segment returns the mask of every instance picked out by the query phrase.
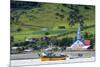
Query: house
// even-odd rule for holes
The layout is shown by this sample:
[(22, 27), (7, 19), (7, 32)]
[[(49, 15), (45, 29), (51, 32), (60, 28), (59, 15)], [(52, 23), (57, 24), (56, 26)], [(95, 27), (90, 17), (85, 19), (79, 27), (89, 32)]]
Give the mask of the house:
[(91, 41), (87, 39), (88, 40), (84, 40), (84, 44), (86, 45), (90, 45), (91, 43)]

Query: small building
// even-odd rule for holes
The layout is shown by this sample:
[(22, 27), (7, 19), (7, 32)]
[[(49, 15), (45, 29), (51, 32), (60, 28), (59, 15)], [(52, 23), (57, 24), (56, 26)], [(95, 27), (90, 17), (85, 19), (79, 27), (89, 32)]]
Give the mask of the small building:
[(90, 45), (91, 43), (91, 41), (89, 40), (84, 40), (84, 44), (86, 45)]

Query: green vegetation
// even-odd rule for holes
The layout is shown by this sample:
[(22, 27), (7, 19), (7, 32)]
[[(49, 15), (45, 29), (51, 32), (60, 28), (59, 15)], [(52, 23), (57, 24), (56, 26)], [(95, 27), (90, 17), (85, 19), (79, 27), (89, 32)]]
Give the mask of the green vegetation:
[[(84, 27), (82, 31), (81, 30), (82, 35), (86, 32), (92, 33), (95, 34), (95, 8), (94, 6), (86, 5), (79, 5), (63, 4), (58, 4), (42, 3), (32, 2), (34, 3), (30, 2), (21, 2), (20, 0), (20, 4), (18, 1), (15, 1), (11, 3), (11, 24), (10, 22), (11, 26), (11, 38), (14, 38), (10, 40), (14, 43), (23, 42), (24, 42), (27, 37), (36, 38), (38, 38), (46, 36), (50, 37), (55, 36), (57, 36), (58, 39), (63, 39), (61, 40), (67, 41), (63, 38), (68, 37), (67, 40), (75, 37), (79, 22), (75, 22), (75, 23), (76, 24), (71, 27), (69, 24), (69, 19), (68, 21), (69, 14), (71, 11), (75, 11), (80, 13), (83, 17), (84, 21)], [(42, 30), (46, 28), (48, 30)]]

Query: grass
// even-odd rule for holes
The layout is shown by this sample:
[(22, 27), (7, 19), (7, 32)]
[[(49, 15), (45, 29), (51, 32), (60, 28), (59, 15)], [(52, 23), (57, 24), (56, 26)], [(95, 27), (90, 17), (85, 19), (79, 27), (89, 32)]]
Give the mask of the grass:
[[(34, 8), (28, 9), (22, 10), (24, 9), (14, 10), (15, 11), (11, 12), (11, 16), (15, 16), (14, 18), (16, 18), (16, 14), (17, 15), (19, 15), (17, 22), (16, 23), (14, 19), (14, 22), (12, 19), (11, 21), (12, 25), (11, 23), (11, 36), (14, 36), (14, 41), (16, 42), (20, 41), (24, 41), (25, 39), (25, 38), (29, 37), (33, 37), (37, 38), (45, 36), (44, 34), (45, 33), (41, 31), (41, 28), (46, 28), (50, 29), (47, 31), (51, 34), (47, 36), (49, 36), (56, 35), (64, 33), (62, 32), (69, 33), (67, 32), (77, 31), (78, 24), (75, 24), (75, 26), (71, 27), (68, 25), (68, 21), (69, 22), (67, 18), (68, 18), (69, 11), (73, 10), (67, 7), (62, 6), (62, 4), (53, 4), (45, 3), (41, 5), (41, 7)], [(80, 15), (81, 13), (84, 17), (85, 23), (85, 27), (89, 27), (85, 29), (86, 30), (81, 31), (82, 33), (87, 32), (94, 33), (95, 31), (95, 26), (90, 27), (87, 26), (95, 25), (95, 10), (93, 5), (92, 8), (93, 9), (84, 9), (84, 6), (78, 6), (80, 11)], [(71, 37), (75, 37), (76, 33), (76, 32), (68, 34), (65, 35)], [(64, 18), (61, 19), (60, 17), (56, 15), (56, 13), (60, 13), (60, 14), (64, 15)], [(63, 30), (58, 29), (58, 26), (66, 26), (64, 27), (67, 29)], [(23, 31), (17, 32), (15, 31), (19, 28), (23, 29), (21, 30)], [(62, 8), (64, 12), (61, 12)], [(24, 13), (22, 14), (20, 16), (20, 13)], [(63, 37), (60, 38), (64, 37), (66, 36), (61, 36)], [(24, 11), (25, 13), (22, 12)]]

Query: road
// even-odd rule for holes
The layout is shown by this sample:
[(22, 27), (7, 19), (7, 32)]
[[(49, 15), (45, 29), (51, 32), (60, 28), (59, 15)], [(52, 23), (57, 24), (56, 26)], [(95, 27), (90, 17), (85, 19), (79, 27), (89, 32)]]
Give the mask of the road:
[[(65, 53), (69, 56), (74, 58), (79, 57), (78, 54), (83, 54), (82, 57), (85, 58), (93, 56), (95, 56), (95, 51), (66, 51), (68, 52), (63, 52)], [(15, 60), (28, 59), (38, 59), (40, 56), (37, 54), (30, 52), (32, 53), (20, 54), (12, 54), (11, 56), (11, 60)]]
[[(35, 54), (31, 52), (32, 53), (20, 54), (15, 54), (11, 55), (11, 67), (20, 66), (25, 66), (34, 65), (38, 65), (51, 64), (55, 64), (68, 63), (73, 63), (82, 62), (86, 62), (95, 61), (95, 51), (66, 51), (68, 52), (64, 52), (70, 57), (68, 58), (67, 56), (66, 60), (61, 60), (57, 61), (59, 60), (55, 61), (42, 61), (39, 59), (39, 55)], [(81, 57), (78, 56), (78, 54), (83, 54), (83, 56)]]
[(11, 60), (11, 67), (24, 66), (38, 65), (43, 65), (46, 64), (44, 65), (51, 64), (61, 64), (72, 63), (76, 63), (80, 62), (78, 63), (85, 62), (91, 62), (95, 61), (95, 58), (93, 57), (89, 58), (83, 58), (69, 59), (65, 60), (53, 61), (42, 61), (39, 59), (33, 59), (19, 60)]
[(40, 57), (36, 54), (32, 53), (28, 53), (24, 54), (15, 54), (11, 55), (11, 60), (15, 60), (28, 59), (38, 59)]

